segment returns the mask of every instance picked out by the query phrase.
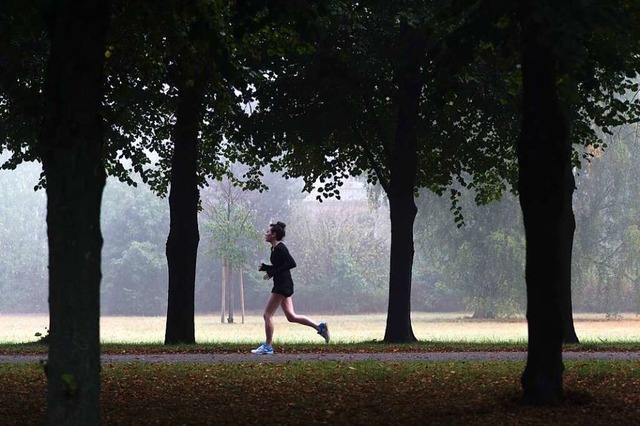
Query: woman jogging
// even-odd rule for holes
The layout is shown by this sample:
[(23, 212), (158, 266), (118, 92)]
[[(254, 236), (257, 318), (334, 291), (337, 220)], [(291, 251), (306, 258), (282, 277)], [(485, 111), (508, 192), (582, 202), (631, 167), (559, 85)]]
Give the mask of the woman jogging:
[(285, 224), (280, 221), (274, 224), (270, 224), (265, 234), (265, 241), (271, 243), (271, 253), (270, 257), (271, 265), (261, 264), (257, 270), (266, 272), (263, 279), (268, 280), (273, 277), (273, 287), (263, 314), (265, 325), (266, 342), (251, 351), (255, 354), (273, 354), (272, 340), (274, 329), (272, 318), (277, 308), (281, 307), (288, 321), (306, 325), (313, 328), (324, 338), (326, 343), (330, 342), (329, 331), (326, 323), (316, 323), (309, 318), (295, 313), (291, 296), (294, 291), (290, 270), (296, 267), (296, 264), (282, 240), (285, 236)]

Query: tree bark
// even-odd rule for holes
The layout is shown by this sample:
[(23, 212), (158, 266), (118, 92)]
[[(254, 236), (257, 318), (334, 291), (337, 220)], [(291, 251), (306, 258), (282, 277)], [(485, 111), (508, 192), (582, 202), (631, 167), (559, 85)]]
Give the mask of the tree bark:
[(170, 230), (166, 246), (169, 276), (168, 306), (165, 339), (165, 344), (195, 343), (195, 328), (194, 324), (195, 308), (195, 282), (197, 251), (199, 240), (197, 213), (199, 194), (197, 179), (198, 137), (201, 112), (203, 106), (202, 91), (196, 80), (184, 78), (179, 84), (174, 139), (174, 151), (172, 160), (171, 183), (169, 198), (170, 212)]
[(226, 258), (223, 258), (222, 272), (221, 295), (221, 323), (225, 323), (226, 304), (227, 270), (227, 262)]
[(106, 35), (110, 13), (109, 2), (90, 0), (85, 2), (57, 1), (52, 4), (49, 17), (49, 28), (51, 47), (44, 88), (44, 112), (40, 138), (40, 152), (46, 178), (49, 269), (50, 346), (46, 370), (48, 379), (47, 415), (46, 422), (51, 425), (80, 425), (99, 424), (100, 370), (99, 328), (102, 237), (100, 227), (101, 200), (106, 178), (103, 160), (103, 124), (100, 112), (103, 95), (104, 67)]
[(390, 176), (388, 193), (391, 223), (390, 276), (388, 312), (384, 341), (397, 343), (417, 341), (411, 326), (411, 292), (413, 259), (414, 255), (413, 227), (417, 210), (414, 198), (414, 189), (417, 170), (417, 142), (416, 127), (423, 81), (421, 66), (425, 52), (425, 43), (418, 31), (405, 25), (402, 30), (401, 41), (405, 50), (405, 57), (401, 64), (397, 75), (398, 93), (398, 110), (397, 123), (393, 153), (390, 163)]
[(229, 295), (228, 318), (228, 323), (233, 323), (234, 321), (234, 285), (233, 272), (233, 268), (231, 265), (229, 268)]
[(579, 344), (580, 342), (574, 327), (571, 288), (571, 260), (575, 225), (570, 229), (565, 230), (571, 234), (566, 236), (566, 240), (571, 242), (571, 250), (568, 254), (569, 258), (569, 264), (564, 266), (570, 269), (564, 273), (569, 274), (569, 278), (568, 282), (564, 282), (561, 294), (561, 304), (563, 328), (563, 343), (568, 344)]
[(245, 322), (245, 310), (244, 291), (243, 274), (243, 270), (241, 267), (239, 270), (239, 287), (240, 293), (241, 315), (241, 323), (244, 324)]
[(530, 17), (534, 14), (525, 12), (523, 19), (523, 52), (522, 65), (523, 87), (523, 123), (518, 145), (519, 177), (519, 189), (526, 239), (526, 269), (525, 274), (527, 291), (528, 349), (527, 364), (521, 379), (525, 402), (538, 405), (555, 405), (563, 402), (563, 376), (562, 345), (564, 333), (563, 322), (563, 311), (566, 307), (566, 290), (571, 284), (571, 253), (575, 224), (572, 207), (572, 197), (574, 181), (571, 169), (571, 150), (568, 120), (562, 110), (558, 96), (556, 62), (552, 47), (544, 42), (545, 38), (538, 24)]
[(412, 329), (411, 318), (411, 292), (412, 270), (414, 252), (413, 233), (413, 225), (417, 211), (414, 203), (413, 194), (409, 196), (394, 196), (389, 198), (391, 221), (391, 243), (390, 276), (388, 313), (384, 341), (390, 343), (404, 343), (417, 341)]

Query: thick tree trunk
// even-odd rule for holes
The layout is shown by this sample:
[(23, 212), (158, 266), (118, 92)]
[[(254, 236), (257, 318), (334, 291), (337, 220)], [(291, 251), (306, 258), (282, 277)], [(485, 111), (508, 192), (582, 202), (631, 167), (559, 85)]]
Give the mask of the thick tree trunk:
[(174, 139), (174, 151), (172, 160), (171, 183), (169, 198), (170, 212), (170, 231), (166, 246), (169, 276), (168, 306), (165, 339), (165, 344), (195, 343), (195, 328), (194, 323), (195, 307), (194, 300), (197, 251), (199, 240), (197, 213), (199, 194), (197, 179), (198, 136), (202, 105), (201, 90), (193, 80), (185, 80), (179, 86), (179, 90)]
[(573, 318), (573, 314), (571, 290), (571, 259), (573, 243), (573, 237), (575, 229), (575, 224), (574, 226), (566, 229), (565, 231), (571, 234), (566, 236), (565, 241), (571, 245), (571, 248), (569, 252), (569, 264), (564, 266), (569, 269), (564, 273), (569, 275), (568, 283), (564, 281), (561, 296), (561, 304), (563, 328), (563, 343), (568, 344), (576, 344), (580, 343), (579, 339), (575, 330)]
[(384, 341), (390, 343), (400, 343), (417, 341), (412, 329), (411, 318), (411, 295), (412, 269), (414, 253), (413, 232), (413, 225), (417, 211), (412, 194), (408, 196), (394, 196), (389, 198), (391, 221), (391, 244), (390, 277), (388, 312)]
[(88, 0), (84, 2), (58, 1), (53, 3), (49, 22), (51, 49), (44, 89), (44, 113), (40, 139), (41, 156), (47, 183), (47, 217), (49, 252), (49, 283), (50, 341), (47, 367), (48, 387), (47, 423), (51, 425), (99, 425), (100, 368), (99, 327), (102, 235), (100, 229), (101, 200), (106, 177), (103, 162), (103, 131), (100, 110), (103, 97), (103, 66), (108, 18), (110, 14), (108, 2)]
[(563, 376), (562, 345), (564, 333), (563, 324), (563, 311), (566, 307), (566, 288), (570, 287), (571, 271), (571, 250), (575, 225), (572, 207), (572, 197), (574, 181), (571, 171), (571, 149), (569, 138), (568, 120), (562, 111), (558, 97), (556, 79), (556, 63), (551, 46), (543, 44), (544, 37), (535, 23), (524, 15), (523, 64), (523, 96), (524, 106), (522, 131), (518, 142), (519, 178), (520, 203), (522, 208), (526, 239), (526, 280), (527, 290), (528, 352), (527, 364), (521, 379), (525, 402), (533, 404), (560, 404), (563, 400)]
[[(573, 309), (571, 301), (571, 285), (563, 286), (561, 295), (562, 299), (562, 343), (576, 344), (580, 342), (573, 323)], [(564, 240), (569, 242), (569, 237)], [(572, 242), (571, 246), (573, 249), (573, 242)], [(570, 270), (568, 274), (572, 274)], [(572, 237), (571, 241), (573, 241)]]
[(397, 78), (399, 90), (398, 97), (398, 114), (393, 156), (390, 163), (390, 177), (388, 195), (390, 208), (391, 226), (390, 276), (388, 314), (384, 342), (411, 342), (417, 340), (413, 332), (411, 322), (411, 297), (412, 269), (414, 254), (413, 227), (417, 210), (414, 199), (414, 189), (417, 170), (417, 144), (416, 125), (423, 82), (421, 66), (425, 51), (425, 44), (420, 34), (407, 26), (402, 31), (402, 41), (406, 56), (399, 68)]

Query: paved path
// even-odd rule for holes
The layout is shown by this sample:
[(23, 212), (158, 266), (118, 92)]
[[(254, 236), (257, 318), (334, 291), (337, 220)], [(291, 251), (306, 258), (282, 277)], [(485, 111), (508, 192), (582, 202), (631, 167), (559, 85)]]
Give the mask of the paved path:
[[(132, 362), (155, 363), (232, 363), (255, 362), (282, 363), (308, 361), (339, 361), (346, 362), (369, 361), (394, 362), (419, 361), (445, 362), (450, 361), (526, 361), (526, 352), (454, 352), (432, 353), (421, 352), (415, 353), (397, 353), (317, 353), (289, 354), (285, 353), (270, 355), (236, 354), (162, 354), (142, 355), (134, 354), (102, 355), (102, 363), (128, 363)], [(562, 357), (566, 360), (582, 359), (587, 360), (640, 360), (640, 352), (565, 352)], [(0, 363), (38, 363), (46, 359), (46, 355), (0, 355)]]

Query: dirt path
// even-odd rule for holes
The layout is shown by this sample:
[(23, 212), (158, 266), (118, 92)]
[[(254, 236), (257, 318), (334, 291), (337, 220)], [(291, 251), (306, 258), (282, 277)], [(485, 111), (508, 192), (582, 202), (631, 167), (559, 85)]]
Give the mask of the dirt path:
[[(315, 353), (289, 354), (285, 353), (270, 355), (234, 354), (159, 354), (142, 355), (136, 354), (102, 355), (102, 363), (128, 363), (132, 362), (155, 363), (246, 363), (251, 362), (274, 363), (325, 361), (355, 362), (362, 361), (398, 362), (415, 361), (447, 362), (452, 361), (526, 361), (526, 352), (453, 352), (431, 353), (412, 352), (408, 353), (398, 352), (394, 353)], [(565, 352), (562, 357), (566, 360), (573, 360), (577, 359), (588, 360), (640, 360), (640, 352)], [(46, 359), (45, 355), (0, 355), (0, 363), (38, 363)]]

